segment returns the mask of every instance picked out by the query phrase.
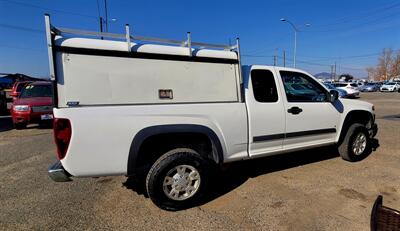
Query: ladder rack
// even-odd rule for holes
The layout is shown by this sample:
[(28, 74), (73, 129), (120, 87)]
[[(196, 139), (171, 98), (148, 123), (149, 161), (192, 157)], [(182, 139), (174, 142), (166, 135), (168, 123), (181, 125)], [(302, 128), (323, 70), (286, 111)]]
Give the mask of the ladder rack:
[[(56, 27), (50, 24), (50, 29), (46, 25), (46, 30), (50, 30), (52, 34), (57, 35), (70, 34), (86, 36), (100, 37), (104, 38), (123, 39), (128, 41), (126, 42), (135, 41), (150, 42), (161, 43), (186, 47), (210, 48), (227, 50), (232, 51), (237, 50), (238, 46), (238, 38), (236, 44), (234, 45), (213, 44), (209, 43), (193, 42), (191, 40), (191, 33), (187, 32), (187, 40), (177, 40), (160, 38), (152, 37), (138, 36), (140, 35), (133, 36), (129, 34), (130, 30), (129, 29), (129, 24), (125, 24), (125, 34), (110, 33), (106, 32), (101, 32), (82, 30), (66, 28)], [(50, 23), (50, 16), (46, 13), (45, 17)]]
[(50, 66), (50, 76), (53, 81), (55, 78), (53, 62), (53, 56), (52, 49), (54, 36), (57, 35), (69, 34), (76, 35), (97, 37), (124, 40), (127, 42), (127, 52), (136, 52), (131, 50), (131, 42), (136, 41), (162, 44), (179, 46), (188, 48), (188, 56), (192, 56), (192, 48), (194, 47), (198, 49), (220, 49), (228, 51), (233, 51), (237, 53), (238, 60), (239, 66), (239, 76), (240, 80), (242, 79), (240, 70), (241, 64), (239, 38), (236, 39), (236, 45), (229, 45), (215, 44), (196, 42), (192, 42), (191, 33), (187, 32), (187, 40), (177, 40), (160, 38), (139, 36), (139, 35), (132, 36), (130, 33), (130, 28), (128, 24), (125, 25), (125, 34), (110, 33), (106, 32), (101, 32), (81, 30), (75, 29), (56, 27), (51, 24), (49, 14), (45, 14), (45, 19), (46, 33)]

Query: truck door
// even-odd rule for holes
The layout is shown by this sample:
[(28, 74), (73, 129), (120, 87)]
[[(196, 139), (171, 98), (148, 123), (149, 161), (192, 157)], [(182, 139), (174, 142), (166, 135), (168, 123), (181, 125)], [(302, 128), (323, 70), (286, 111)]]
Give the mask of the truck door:
[(249, 77), (246, 85), (246, 100), (248, 112), (249, 126), (249, 156), (252, 157), (262, 155), (266, 155), (281, 151), (283, 147), (283, 143), (285, 130), (285, 119), (284, 106), (282, 100), (282, 91), (277, 87), (278, 77), (274, 74), (274, 70), (266, 67), (257, 67), (253, 66), (247, 74)]
[(285, 140), (283, 145), (285, 150), (300, 148), (306, 146), (320, 145), (324, 144), (333, 143), (335, 140), (337, 129), (337, 125), (340, 113), (330, 101), (328, 97), (329, 93), (320, 83), (306, 73), (284, 70), (277, 68), (277, 71), (280, 76), (281, 83), (285, 91), (285, 98), (286, 130)]

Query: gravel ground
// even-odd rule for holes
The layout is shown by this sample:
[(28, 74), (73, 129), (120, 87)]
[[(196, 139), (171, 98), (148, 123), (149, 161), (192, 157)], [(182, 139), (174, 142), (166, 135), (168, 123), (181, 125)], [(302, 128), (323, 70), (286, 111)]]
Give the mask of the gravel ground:
[(32, 126), (25, 130), (18, 131), (11, 129), (9, 117), (0, 117), (0, 230), (79, 230), (83, 229), (146, 230), (209, 230), (213, 229), (232, 230), (244, 229), (259, 230), (369, 230), (369, 223), (371, 207), (378, 194), (384, 195), (384, 205), (400, 210), (400, 120), (389, 116), (400, 115), (400, 93), (366, 93), (361, 95), (361, 99), (375, 104), (379, 129), (377, 138), (380, 145), (376, 151), (363, 161), (356, 163), (344, 162), (333, 149), (325, 148), (237, 163), (226, 167), (214, 195), (204, 205), (179, 212), (169, 212), (158, 209), (143, 193), (143, 189), (134, 180), (123, 177), (111, 177), (79, 179), (66, 183), (55, 183), (49, 179), (46, 172), (48, 164), (56, 160), (51, 130)]

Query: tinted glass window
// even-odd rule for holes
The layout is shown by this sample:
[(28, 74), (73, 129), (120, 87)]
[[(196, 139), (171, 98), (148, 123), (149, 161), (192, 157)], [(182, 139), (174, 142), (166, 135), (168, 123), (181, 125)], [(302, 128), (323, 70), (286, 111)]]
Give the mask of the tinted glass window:
[(251, 70), (251, 75), (253, 91), (255, 99), (259, 102), (277, 102), (278, 100), (278, 96), (275, 82), (273, 73), (271, 71), (267, 70)]
[(52, 96), (52, 92), (51, 85), (31, 85), (29, 84), (25, 86), (21, 92), (20, 98), (42, 97), (50, 97)]
[(21, 92), (21, 91), (25, 84), (21, 83), (17, 85), (16, 92)]
[(323, 87), (321, 86), (314, 80), (310, 77), (306, 75), (301, 73), (285, 71), (280, 72), (284, 86), (288, 102), (323, 102), (327, 101), (327, 95)]
[(350, 86), (354, 87), (358, 87), (358, 85), (356, 84), (350, 84)]

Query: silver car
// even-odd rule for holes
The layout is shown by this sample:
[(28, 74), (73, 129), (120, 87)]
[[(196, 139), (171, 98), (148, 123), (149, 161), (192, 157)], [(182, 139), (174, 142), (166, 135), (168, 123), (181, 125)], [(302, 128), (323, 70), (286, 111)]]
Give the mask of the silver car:
[(374, 92), (379, 91), (379, 87), (380, 88), (378, 84), (374, 83), (367, 83), (361, 87), (360, 90), (362, 92)]

